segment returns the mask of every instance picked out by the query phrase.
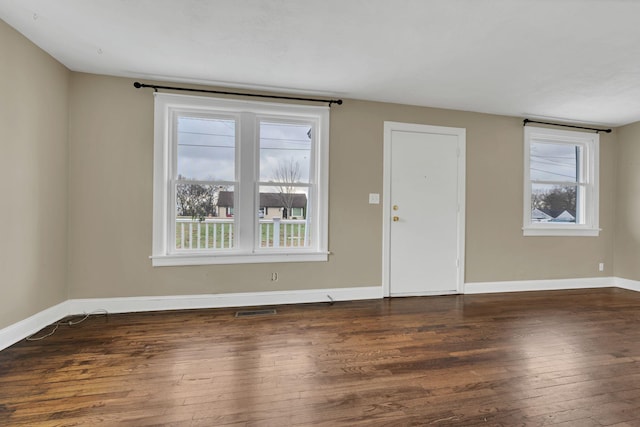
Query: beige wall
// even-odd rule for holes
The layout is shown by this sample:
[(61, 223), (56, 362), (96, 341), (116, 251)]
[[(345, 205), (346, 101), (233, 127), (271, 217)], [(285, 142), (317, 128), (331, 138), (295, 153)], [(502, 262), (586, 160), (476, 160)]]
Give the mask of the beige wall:
[[(384, 120), (467, 128), (466, 263), (466, 282), (571, 278), (609, 276), (613, 271), (613, 253), (615, 135), (601, 134), (600, 181), (600, 225), (603, 230), (599, 238), (585, 237), (522, 237), (523, 182), (523, 132), (521, 119), (501, 116), (390, 104), (350, 101), (332, 111), (331, 191), (339, 191), (339, 203), (349, 205), (349, 194), (362, 194), (368, 191), (382, 191), (382, 134)], [(373, 236), (380, 236), (381, 210), (377, 208), (374, 219), (366, 226), (376, 230)], [(350, 164), (363, 165), (350, 181), (348, 168)], [(378, 238), (368, 244), (374, 244), (377, 251), (381, 250), (381, 242)], [(598, 262), (605, 262), (605, 272), (598, 273)], [(373, 257), (369, 262), (378, 266), (381, 262)]]
[(617, 168), (616, 227), (614, 258), (615, 256), (615, 275), (627, 279), (640, 280), (640, 122), (619, 128), (618, 135)]
[[(384, 120), (467, 128), (467, 227), (466, 282), (613, 276), (615, 180), (619, 183), (615, 274), (638, 280), (640, 276), (637, 260), (640, 223), (633, 214), (638, 180), (640, 124), (620, 129), (620, 149), (617, 153), (616, 134), (601, 136), (601, 237), (593, 238), (523, 237), (521, 232), (522, 188), (522, 127), (520, 118), (352, 100), (331, 109), (330, 213), (330, 261), (326, 263), (304, 263), (152, 268), (150, 263), (152, 202), (153, 92), (133, 89), (132, 80), (71, 72), (0, 21), (0, 56), (11, 59), (0, 61), (0, 167), (3, 201), (0, 218), (8, 230), (1, 246), (0, 328), (70, 298), (190, 294), (364, 286), (381, 285), (381, 205), (368, 205), (368, 193), (382, 192), (382, 141)], [(606, 272), (597, 272), (597, 262), (605, 262)], [(279, 282), (270, 282), (271, 272), (279, 272)], [(615, 176), (616, 161), (620, 167)]]
[(67, 265), (67, 143), (69, 71), (6, 24), (0, 20), (0, 194), (2, 198), (0, 205), (0, 223), (3, 227), (0, 249), (0, 329), (59, 303), (67, 299), (66, 269)]
[[(70, 101), (70, 133), (69, 188), (70, 195), (69, 230), (71, 267), (69, 271), (70, 293), (72, 298), (148, 295), (166, 295), (323, 288), (380, 285), (380, 233), (370, 231), (379, 228), (379, 207), (367, 205), (367, 193), (376, 189), (377, 185), (367, 186), (357, 200), (344, 192), (351, 191), (351, 186), (338, 181), (360, 179), (351, 176), (352, 166), (342, 167), (340, 141), (335, 142), (332, 156), (337, 159), (331, 167), (332, 187), (331, 203), (338, 207), (345, 195), (359, 220), (357, 224), (336, 213), (331, 214), (330, 249), (336, 253), (328, 263), (305, 263), (172, 267), (151, 267), (152, 195), (153, 111), (153, 91), (133, 89), (133, 80), (74, 73), (71, 80)], [(269, 280), (273, 271), (280, 273), (276, 284)], [(121, 213), (126, 205), (128, 213), (125, 218)], [(377, 176), (377, 172), (370, 171), (368, 175)]]
[[(70, 90), (69, 222), (70, 296), (74, 298), (212, 293), (364, 286), (381, 285), (382, 234), (382, 207), (368, 204), (368, 192), (382, 192), (383, 124), (385, 120), (467, 128), (467, 227), (466, 282), (608, 276), (612, 274), (613, 254), (615, 135), (601, 135), (601, 237), (595, 238), (522, 237), (522, 216), (523, 133), (521, 120), (517, 118), (392, 104), (348, 100), (341, 106), (332, 106), (330, 164), (330, 249), (333, 253), (328, 263), (301, 263), (152, 268), (148, 257), (151, 252), (153, 117), (152, 90), (136, 90), (129, 79), (72, 73)], [(270, 282), (271, 272), (279, 272), (279, 282)], [(605, 273), (597, 272), (598, 261), (606, 264)]]

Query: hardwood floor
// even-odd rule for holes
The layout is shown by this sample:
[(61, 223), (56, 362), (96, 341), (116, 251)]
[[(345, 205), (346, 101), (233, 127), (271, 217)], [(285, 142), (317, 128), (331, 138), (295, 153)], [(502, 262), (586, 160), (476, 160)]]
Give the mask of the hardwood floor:
[(95, 316), (76, 326), (61, 326), (53, 336), (37, 342), (21, 342), (0, 352), (0, 425), (41, 426), (97, 425), (274, 426), (301, 425), (342, 426), (422, 425), (437, 426), (640, 426), (640, 293), (615, 289), (411, 298), (276, 307), (278, 315), (235, 319), (233, 309), (220, 309)]

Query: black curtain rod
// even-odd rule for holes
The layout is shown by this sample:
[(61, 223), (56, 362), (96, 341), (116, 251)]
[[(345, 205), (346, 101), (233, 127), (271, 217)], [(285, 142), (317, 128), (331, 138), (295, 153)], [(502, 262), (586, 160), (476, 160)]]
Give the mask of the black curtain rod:
[(571, 125), (555, 123), (545, 122), (532, 120), (528, 119), (524, 119), (523, 122), (523, 126), (525, 126), (529, 123), (533, 123), (549, 125), (556, 126), (564, 127), (581, 129), (594, 131), (597, 133), (601, 132), (610, 133), (612, 132), (612, 129), (600, 129), (596, 128), (586, 127)]
[(320, 99), (297, 97), (270, 95), (224, 91), (212, 90), (197, 89), (178, 87), (151, 85), (138, 82), (134, 82), (134, 88), (153, 88), (156, 92), (161, 89), (192, 92), (207, 93), (241, 96), (265, 98), (289, 100), (306, 101), (313, 102), (328, 103), (330, 108), (332, 104), (342, 105), (342, 99)]

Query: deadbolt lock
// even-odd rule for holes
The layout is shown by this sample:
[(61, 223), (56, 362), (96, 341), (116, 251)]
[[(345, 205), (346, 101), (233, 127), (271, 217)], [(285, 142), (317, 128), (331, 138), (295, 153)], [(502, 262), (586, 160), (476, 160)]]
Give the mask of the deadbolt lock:
[(396, 211), (400, 208), (396, 205), (393, 205), (392, 209), (395, 211)]
[(398, 222), (399, 221), (399, 217), (397, 216), (393, 216), (393, 220), (394, 222)]

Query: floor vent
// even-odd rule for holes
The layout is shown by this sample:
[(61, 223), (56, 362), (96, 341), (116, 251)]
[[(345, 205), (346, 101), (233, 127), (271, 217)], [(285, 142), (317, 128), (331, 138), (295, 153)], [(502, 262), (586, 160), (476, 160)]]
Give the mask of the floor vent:
[(239, 311), (235, 313), (235, 317), (250, 317), (261, 316), (274, 315), (278, 312), (274, 309), (263, 309), (261, 310), (255, 310)]

